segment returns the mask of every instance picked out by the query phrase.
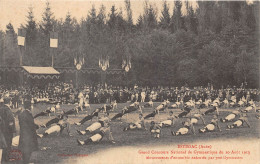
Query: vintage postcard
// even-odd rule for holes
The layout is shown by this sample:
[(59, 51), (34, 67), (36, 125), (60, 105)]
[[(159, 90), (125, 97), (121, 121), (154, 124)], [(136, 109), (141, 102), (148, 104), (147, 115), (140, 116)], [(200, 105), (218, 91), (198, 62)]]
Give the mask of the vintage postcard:
[(0, 163), (6, 164), (27, 163), (56, 163), (129, 164), (157, 164), (161, 163), (208, 164), (260, 164), (260, 148), (259, 129), (260, 125), (259, 50), (259, 1), (244, 1), (154, 0), (0, 0)]

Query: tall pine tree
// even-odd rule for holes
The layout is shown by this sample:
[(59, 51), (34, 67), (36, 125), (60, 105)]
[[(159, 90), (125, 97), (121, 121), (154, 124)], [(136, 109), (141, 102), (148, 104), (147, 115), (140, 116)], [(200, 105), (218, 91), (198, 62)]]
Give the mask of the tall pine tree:
[(164, 0), (163, 5), (163, 9), (161, 13), (162, 15), (160, 18), (159, 26), (163, 29), (168, 29), (170, 24), (170, 17), (169, 10), (169, 6), (166, 0), (165, 2)]
[(27, 22), (25, 26), (26, 33), (25, 44), (26, 47), (24, 59), (23, 61), (25, 65), (33, 65), (37, 59), (36, 59), (34, 51), (37, 49), (37, 41), (36, 43), (37, 37), (37, 25), (34, 18), (33, 9), (32, 7), (29, 7), (29, 9), (27, 17)]

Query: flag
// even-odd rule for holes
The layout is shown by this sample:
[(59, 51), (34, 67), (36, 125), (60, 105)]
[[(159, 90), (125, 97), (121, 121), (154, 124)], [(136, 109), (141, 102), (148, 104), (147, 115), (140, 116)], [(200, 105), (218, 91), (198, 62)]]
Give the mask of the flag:
[(76, 67), (77, 62), (75, 57), (74, 60), (74, 64)]
[(122, 70), (124, 68), (126, 64), (126, 60), (124, 58), (122, 64)]
[(24, 46), (25, 44), (25, 37), (26, 33), (25, 29), (18, 28), (18, 39), (17, 37), (18, 41), (18, 45), (20, 46)]
[(56, 32), (51, 32), (50, 35), (50, 47), (53, 48), (57, 48), (58, 46), (58, 33)]

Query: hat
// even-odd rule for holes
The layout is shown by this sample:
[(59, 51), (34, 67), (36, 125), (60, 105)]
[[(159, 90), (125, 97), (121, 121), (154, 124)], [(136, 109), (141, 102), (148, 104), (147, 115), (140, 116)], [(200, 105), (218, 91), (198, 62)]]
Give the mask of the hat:
[(27, 93), (24, 97), (24, 102), (27, 101), (31, 101), (31, 96), (28, 94)]
[(25, 109), (29, 109), (30, 111), (31, 107), (31, 101), (24, 101), (24, 107)]

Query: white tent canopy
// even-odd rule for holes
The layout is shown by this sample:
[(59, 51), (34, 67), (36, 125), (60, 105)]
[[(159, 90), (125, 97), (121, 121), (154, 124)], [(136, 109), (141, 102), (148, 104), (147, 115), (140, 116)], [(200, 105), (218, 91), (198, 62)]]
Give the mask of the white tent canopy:
[(26, 66), (22, 66), (28, 73), (33, 74), (41, 74), (52, 75), (56, 75), (60, 74), (59, 72), (52, 67), (40, 67)]
[(29, 78), (36, 79), (58, 79), (60, 74), (61, 73), (57, 71), (57, 70), (52, 67), (40, 67), (26, 66), (22, 66), (22, 68), (26, 71), (24, 71), (26, 76)]

